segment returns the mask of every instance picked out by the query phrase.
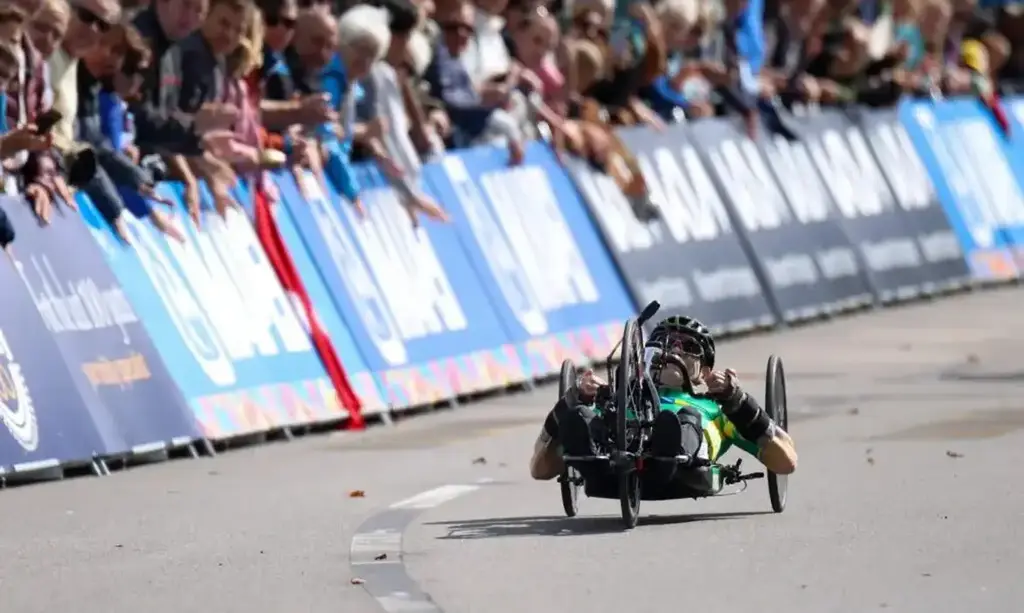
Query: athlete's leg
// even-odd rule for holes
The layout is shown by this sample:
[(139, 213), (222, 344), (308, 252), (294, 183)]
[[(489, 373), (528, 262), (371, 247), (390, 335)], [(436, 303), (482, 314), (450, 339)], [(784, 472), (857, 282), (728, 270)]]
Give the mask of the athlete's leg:
[(604, 440), (601, 430), (603, 423), (596, 418), (596, 413), (588, 406), (569, 407), (564, 398), (559, 400), (546, 419), (542, 431), (535, 442), (534, 450), (530, 465), (531, 477), (540, 480), (548, 480), (560, 474), (564, 469), (562, 455), (563, 449), (566, 454), (580, 456), (598, 455), (600, 451), (598, 442)]
[(652, 429), (651, 448), (651, 454), (660, 457), (672, 457), (683, 454), (695, 457), (700, 449), (703, 440), (702, 427), (702, 419), (700, 413), (691, 407), (683, 406), (678, 411), (668, 410), (661, 410), (655, 418)]

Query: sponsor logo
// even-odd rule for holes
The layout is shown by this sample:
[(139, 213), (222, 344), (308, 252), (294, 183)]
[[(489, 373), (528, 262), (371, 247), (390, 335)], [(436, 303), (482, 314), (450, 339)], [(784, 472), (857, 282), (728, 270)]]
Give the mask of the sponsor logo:
[(17, 443), (27, 452), (32, 452), (38, 449), (39, 441), (39, 431), (37, 417), (27, 382), (22, 372), (21, 365), (17, 362), (4, 333), (0, 329), (0, 419)]

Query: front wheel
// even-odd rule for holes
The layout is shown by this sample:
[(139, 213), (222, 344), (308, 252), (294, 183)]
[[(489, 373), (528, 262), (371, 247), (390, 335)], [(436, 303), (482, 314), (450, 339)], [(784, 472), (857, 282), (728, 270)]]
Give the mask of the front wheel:
[(568, 466), (560, 478), (561, 497), (564, 511), (567, 517), (571, 518), (576, 516), (578, 512), (579, 498), (579, 492), (582, 482), (582, 478), (579, 472), (574, 468)]
[[(772, 420), (780, 427), (788, 432), (788, 413), (784, 367), (781, 358), (775, 355), (771, 355), (767, 363), (765, 398), (765, 409)], [(768, 470), (767, 479), (770, 499), (773, 510), (777, 513), (783, 512), (786, 506), (788, 494), (788, 475), (779, 475)]]
[(641, 494), (640, 474), (636, 471), (633, 470), (619, 475), (619, 490), (622, 518), (625, 525), (626, 529), (630, 529), (635, 528), (638, 522)]

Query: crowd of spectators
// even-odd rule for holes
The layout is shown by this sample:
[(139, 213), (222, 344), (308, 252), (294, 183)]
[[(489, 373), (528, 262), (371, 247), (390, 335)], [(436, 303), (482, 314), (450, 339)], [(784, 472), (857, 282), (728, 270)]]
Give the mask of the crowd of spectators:
[[(668, 124), (726, 114), (739, 115), (752, 138), (764, 130), (799, 139), (799, 115), (823, 106), (892, 105), (903, 96), (975, 95), (1000, 114), (999, 95), (1024, 84), (1024, 4), (995, 0), (897, 0), (375, 0), (369, 3), (293, 0), (0, 0), (0, 153), (4, 191), (24, 195), (44, 224), (56, 206), (75, 207), (74, 191), (82, 190), (122, 238), (126, 213), (143, 218), (177, 241), (185, 239), (154, 187), (165, 178), (181, 182), (184, 204), (195, 224), (201, 224), (201, 182), (219, 213), (237, 205), (232, 190), (240, 179), (259, 185), (263, 170), (289, 168), (329, 181), (359, 211), (363, 210), (354, 162), (373, 159), (399, 195), (414, 224), (422, 216), (445, 221), (444, 209), (421, 189), (421, 164), (451, 149), (490, 143), (507, 149), (510, 164), (521, 164), (528, 140), (547, 139), (558, 154), (580, 155), (611, 176), (629, 197), (644, 203), (647, 189), (633, 159), (614, 134), (617, 126), (644, 125), (659, 131)], [(0, 245), (8, 246), (14, 236), (0, 209)]]

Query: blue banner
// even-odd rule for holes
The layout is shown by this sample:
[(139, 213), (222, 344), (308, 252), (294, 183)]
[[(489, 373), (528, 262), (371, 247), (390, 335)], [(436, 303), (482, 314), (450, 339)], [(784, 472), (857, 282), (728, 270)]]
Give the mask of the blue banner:
[(126, 215), (132, 246), (127, 248), (116, 241), (89, 204), (82, 202), (85, 216), (110, 265), (184, 395), (205, 437), (219, 439), (330, 419), (340, 412), (326, 400), (322, 392), (329, 383), (307, 334), (280, 285), (243, 211), (231, 210), (224, 219), (212, 212), (206, 196), (200, 232), (185, 215), (179, 188), (164, 184), (159, 188), (162, 195), (178, 203), (170, 212), (174, 223), (186, 228), (187, 240), (183, 245), (170, 240), (147, 224)]
[(387, 402), (394, 407), (418, 406), (447, 400), (457, 395), (498, 388), (527, 378), (522, 355), (511, 343), (458, 238), (455, 226), (426, 221), (414, 228), (397, 195), (379, 175), (362, 166), (359, 171), (366, 216), (359, 219), (350, 203), (344, 201), (331, 186), (322, 184), (309, 172), (304, 177), (302, 194), (292, 177), (282, 174), (276, 177), (281, 197), (323, 279), (342, 318), (349, 323), (353, 337), (370, 370), (379, 377)]
[(926, 169), (953, 230), (959, 239), (972, 274), (978, 280), (1001, 280), (1019, 276), (1012, 249), (1016, 241), (1009, 229), (1024, 225), (1024, 197), (998, 142), (988, 117), (983, 116), (976, 103), (969, 101), (952, 101), (940, 103), (921, 101), (904, 101), (899, 108), (900, 117)]
[[(350, 328), (341, 318), (319, 271), (315, 265), (290, 215), (282, 202), (276, 181), (267, 180), (264, 184), (272, 201), (270, 205), (271, 213), (295, 267), (299, 274), (308, 296), (313, 305), (316, 317), (330, 338), (336, 352), (343, 365), (350, 383), (361, 401), (361, 410), (364, 416), (380, 412), (386, 408), (378, 380), (369, 369), (364, 358), (356, 346)], [(241, 184), (237, 191), (240, 201), (252, 217), (252, 203), (250, 193)], [(323, 393), (328, 399), (334, 395), (333, 390), (324, 388)], [(303, 310), (297, 306), (296, 313), (301, 318)], [(321, 385), (329, 385), (329, 380), (325, 380)]]
[[(22, 469), (60, 465), (91, 464), (93, 457), (124, 449), (110, 449), (100, 433), (71, 373), (11, 262), (6, 257), (0, 256), (0, 312), (0, 444), (0, 474)], [(12, 199), (2, 199), (0, 206), (7, 212), (12, 206)], [(13, 206), (26, 206), (16, 202)]]
[(490, 146), (447, 155), (440, 163), (427, 166), (426, 175), (440, 201), (445, 203), (458, 231), (458, 236), (511, 339), (525, 348), (532, 377), (556, 373), (565, 358), (581, 361), (605, 358), (622, 333), (623, 321), (634, 312), (628, 294), (572, 182), (546, 145), (531, 143), (522, 166), (508, 167), (507, 152)]
[(5, 207), (17, 231), (15, 267), (45, 323), (82, 388), (88, 403), (93, 394), (110, 415), (110, 427), (130, 448), (139, 450), (187, 444), (200, 436), (183, 398), (120, 284), (109, 268), (79, 215), (62, 207), (56, 210), (48, 226), (40, 226), (28, 204), (19, 199), (11, 199)]

